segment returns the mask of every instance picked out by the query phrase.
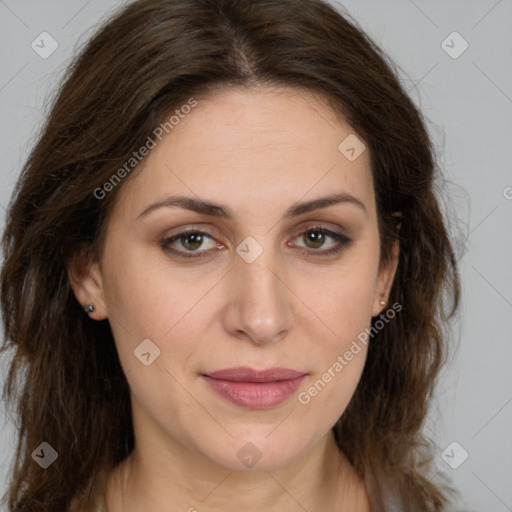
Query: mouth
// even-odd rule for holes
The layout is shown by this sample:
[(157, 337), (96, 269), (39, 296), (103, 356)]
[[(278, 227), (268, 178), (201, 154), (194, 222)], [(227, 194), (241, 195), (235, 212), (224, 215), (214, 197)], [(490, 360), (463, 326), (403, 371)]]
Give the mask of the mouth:
[(260, 371), (245, 367), (240, 367), (221, 370), (201, 375), (204, 381), (219, 395), (230, 402), (241, 407), (253, 409), (262, 409), (274, 407), (282, 403), (296, 391), (308, 374), (304, 372), (283, 368), (272, 368)]

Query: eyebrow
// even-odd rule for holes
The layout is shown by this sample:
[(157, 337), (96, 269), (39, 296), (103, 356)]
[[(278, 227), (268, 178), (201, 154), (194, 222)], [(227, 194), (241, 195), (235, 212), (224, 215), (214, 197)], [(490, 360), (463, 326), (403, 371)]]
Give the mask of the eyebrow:
[[(225, 206), (204, 200), (183, 196), (171, 196), (159, 201), (153, 203), (146, 208), (137, 216), (137, 220), (145, 216), (151, 212), (163, 207), (171, 207), (175, 206), (209, 216), (231, 220), (235, 217), (233, 210)], [(366, 207), (362, 201), (351, 195), (346, 193), (341, 193), (333, 195), (327, 196), (304, 202), (297, 203), (288, 208), (282, 217), (286, 219), (301, 215), (337, 204), (351, 204), (356, 206), (362, 210), (367, 216), (368, 212)]]

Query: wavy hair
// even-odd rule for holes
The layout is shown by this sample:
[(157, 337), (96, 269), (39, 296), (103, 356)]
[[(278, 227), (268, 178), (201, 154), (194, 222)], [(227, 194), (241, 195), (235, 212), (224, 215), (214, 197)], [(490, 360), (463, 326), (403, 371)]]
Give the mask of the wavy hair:
[[(19, 436), (6, 499), (11, 512), (73, 510), (87, 504), (97, 481), (133, 451), (134, 439), (128, 383), (122, 371), (108, 321), (91, 321), (73, 295), (66, 268), (76, 254), (100, 255), (109, 215), (122, 182), (101, 201), (94, 194), (144, 142), (165, 117), (192, 96), (205, 97), (224, 87), (285, 86), (314, 92), (322, 96), (365, 142), (370, 155), (381, 244), (381, 263), (390, 257), (392, 241), (400, 240), (399, 264), (388, 302), (402, 305), (400, 313), (371, 340), (362, 377), (349, 406), (334, 427), (336, 441), (358, 472), (366, 479), (373, 511), (384, 511), (387, 488), (401, 498), (408, 511), (440, 511), (449, 501), (450, 487), (434, 483), (430, 474), (433, 449), (422, 431), (440, 369), (446, 360), (448, 333), (443, 329), (458, 308), (460, 291), (457, 263), (435, 188), (439, 170), (423, 116), (403, 88), (396, 66), (347, 13), (343, 15), (323, 0), (139, 0), (128, 4), (107, 19), (73, 60), (52, 99), (45, 124), (23, 168), (6, 216), (0, 294), (4, 333), (2, 351), (14, 350), (3, 391), (7, 404), (14, 409)], [(58, 452), (58, 461), (45, 471), (35, 464), (31, 453), (45, 440)], [(399, 232), (396, 223), (395, 212), (401, 212)]]

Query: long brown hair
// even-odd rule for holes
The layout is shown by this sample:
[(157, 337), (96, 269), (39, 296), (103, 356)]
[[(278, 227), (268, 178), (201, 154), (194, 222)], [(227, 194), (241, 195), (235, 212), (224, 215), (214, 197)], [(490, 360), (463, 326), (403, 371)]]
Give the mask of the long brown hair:
[[(448, 336), (443, 327), (458, 309), (460, 290), (457, 264), (435, 190), (437, 168), (433, 147), (422, 116), (401, 85), (396, 67), (347, 14), (343, 16), (322, 0), (139, 0), (127, 5), (100, 28), (71, 65), (53, 101), (45, 126), (23, 169), (9, 208), (3, 240), (4, 262), (1, 277), (1, 304), (5, 339), (1, 350), (14, 349), (4, 389), (4, 397), (15, 410), (19, 438), (6, 500), (12, 512), (69, 510), (73, 504), (85, 504), (101, 472), (113, 468), (133, 451), (134, 440), (128, 384), (119, 361), (108, 322), (92, 322), (74, 297), (65, 268), (75, 254), (86, 253), (99, 257), (109, 213), (123, 181), (101, 199), (96, 193), (148, 138), (167, 115), (188, 100), (226, 86), (283, 85), (316, 92), (329, 101), (333, 110), (344, 118), (366, 143), (370, 155), (378, 212), (382, 262), (388, 258), (394, 238), (400, 241), (400, 260), (388, 303), (402, 305), (400, 313), (370, 341), (364, 373), (350, 404), (334, 428), (336, 442), (369, 485), (372, 510), (384, 510), (384, 489), (391, 489), (411, 511), (439, 511), (448, 501), (449, 491), (430, 481), (431, 448), (422, 431), (438, 373), (446, 358)], [(46, 441), (58, 452), (58, 460), (45, 470), (33, 461), (32, 451)], [(402, 212), (399, 233), (392, 212)], [(451, 297), (451, 308), (443, 299)]]

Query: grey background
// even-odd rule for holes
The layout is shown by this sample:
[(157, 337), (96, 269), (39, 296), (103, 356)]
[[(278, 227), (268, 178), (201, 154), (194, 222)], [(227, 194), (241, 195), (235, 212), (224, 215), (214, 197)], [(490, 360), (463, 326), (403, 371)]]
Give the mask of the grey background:
[[(464, 499), (459, 507), (474, 511), (497, 512), (512, 511), (512, 374), (510, 367), (512, 344), (509, 322), (512, 317), (512, 236), (510, 226), (512, 211), (512, 75), (511, 66), (512, 40), (512, 0), (437, 1), (405, 0), (390, 1), (368, 0), (347, 0), (340, 3), (400, 67), (402, 80), (427, 118), (430, 132), (436, 144), (440, 165), (447, 180), (441, 197), (446, 210), (455, 220), (451, 229), (457, 242), (463, 287), (461, 311), (454, 325), (452, 337), (459, 347), (442, 376), (436, 402), (425, 429), (437, 445), (436, 462), (439, 470), (450, 477)], [(0, 155), (0, 221), (3, 227), (5, 210), (18, 174), (44, 118), (47, 97), (71, 58), (73, 51), (85, 41), (98, 21), (122, 2), (111, 0), (38, 0), (0, 0)], [(0, 433), (0, 493), (12, 460), (15, 430), (2, 406), (3, 424)], [(58, 42), (58, 49), (47, 59), (41, 58), (30, 45), (42, 31), (48, 31)], [(445, 452), (452, 465), (461, 461), (465, 449), (469, 456), (457, 469), (452, 469), (440, 455), (454, 440), (460, 445)], [(455, 59), (442, 48), (458, 53), (463, 47), (458, 36), (446, 38), (456, 30), (470, 46)], [(0, 362), (5, 372), (6, 356)]]

